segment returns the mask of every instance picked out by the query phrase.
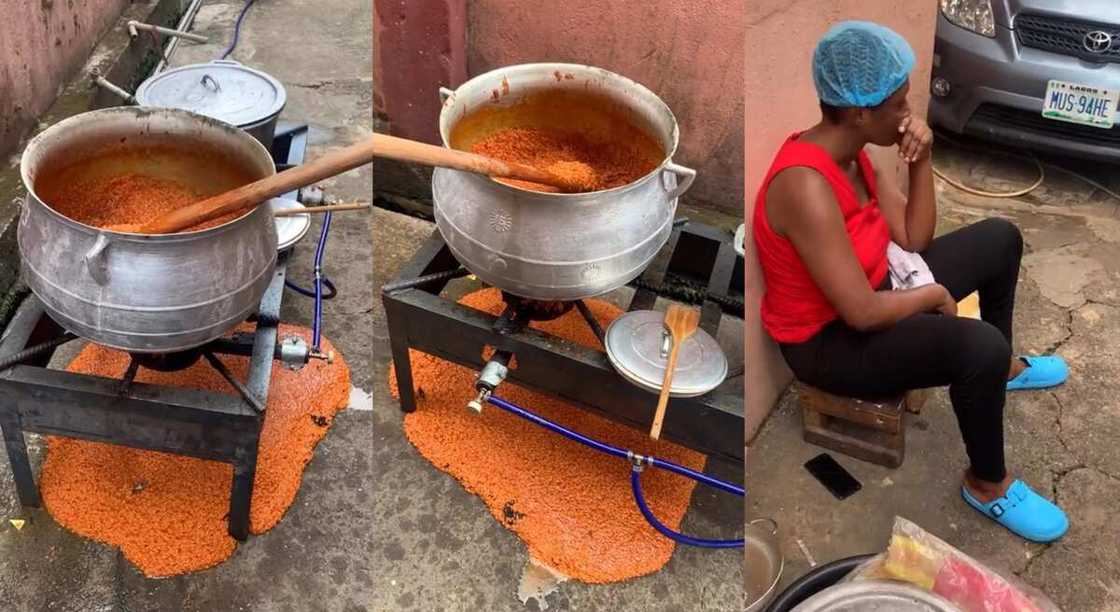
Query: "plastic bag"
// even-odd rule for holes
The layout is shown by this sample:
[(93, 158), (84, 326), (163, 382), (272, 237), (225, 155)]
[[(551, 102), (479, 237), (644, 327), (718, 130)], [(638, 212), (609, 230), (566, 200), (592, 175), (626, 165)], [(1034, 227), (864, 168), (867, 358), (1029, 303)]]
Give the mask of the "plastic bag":
[(851, 582), (859, 580), (885, 580), (890, 579), (882, 567), (886, 557), (886, 553), (880, 553), (869, 559), (854, 569), (839, 582), (842, 583)]
[(1061, 612), (1059, 608), (1039, 591), (1013, 576), (1005, 577), (974, 560), (906, 519), (896, 516), (889, 547), (886, 552), (871, 559), (851, 572), (845, 581), (886, 579), (910, 583), (938, 595), (959, 607), (965, 612)]

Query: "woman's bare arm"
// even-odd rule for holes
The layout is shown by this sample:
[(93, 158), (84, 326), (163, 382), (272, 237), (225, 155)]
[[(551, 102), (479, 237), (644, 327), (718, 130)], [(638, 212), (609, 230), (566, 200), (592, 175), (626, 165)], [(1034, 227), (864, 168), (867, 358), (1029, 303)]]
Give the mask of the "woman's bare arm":
[(936, 227), (936, 204), (930, 147), (932, 143), (932, 132), (923, 120), (915, 118), (906, 119), (900, 128), (901, 132), (899, 148), (900, 157), (909, 163), (909, 195), (904, 194), (898, 186), (894, 173), (886, 170), (875, 169), (876, 181), (879, 187), (879, 206), (890, 228), (892, 240), (907, 251), (922, 252), (931, 244)]
[(929, 285), (912, 290), (896, 291), (875, 291), (869, 285), (847, 235), (841, 213), (830, 186), (820, 174), (808, 168), (791, 168), (779, 174), (771, 183), (766, 196), (767, 215), (772, 229), (790, 240), (817, 286), (848, 325), (862, 331), (886, 328), (905, 318), (921, 312), (937, 311), (955, 315), (957, 306), (948, 291), (940, 285)]

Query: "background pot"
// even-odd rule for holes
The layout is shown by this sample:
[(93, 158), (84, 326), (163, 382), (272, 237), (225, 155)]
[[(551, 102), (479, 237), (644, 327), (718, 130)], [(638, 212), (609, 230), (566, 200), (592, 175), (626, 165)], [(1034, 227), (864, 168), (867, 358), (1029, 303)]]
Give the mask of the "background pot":
[(278, 119), (286, 103), (286, 90), (278, 80), (261, 71), (250, 68), (231, 60), (216, 60), (208, 63), (188, 65), (162, 72), (141, 84), (135, 95), (138, 105), (159, 108), (175, 108), (194, 112), (238, 127), (248, 132), (267, 148), (271, 148)]

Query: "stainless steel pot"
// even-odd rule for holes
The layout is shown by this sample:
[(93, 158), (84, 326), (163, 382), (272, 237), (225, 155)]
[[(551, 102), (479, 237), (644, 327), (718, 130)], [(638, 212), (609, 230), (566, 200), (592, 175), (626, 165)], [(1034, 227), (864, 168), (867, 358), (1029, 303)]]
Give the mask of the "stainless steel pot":
[(679, 127), (671, 111), (656, 95), (634, 81), (599, 68), (572, 64), (542, 63), (506, 67), (477, 76), (453, 91), (440, 89), (444, 102), (440, 117), (440, 131), (444, 146), (451, 146), (451, 135), (456, 123), (476, 110), (495, 105), (508, 106), (543, 92), (584, 92), (603, 98), (624, 111), (660, 144), (666, 156), (651, 173), (623, 187), (582, 194), (560, 194), (535, 192), (504, 184), (483, 176), (441, 168), (433, 172), (432, 186), (436, 224), (455, 257), (482, 281), (522, 297), (541, 300), (574, 300), (599, 295), (619, 287), (641, 274), (668, 239), (679, 196), (686, 192), (695, 178), (695, 171), (671, 162), (679, 141)]
[(267, 148), (271, 149), (273, 143), (279, 115), (278, 114), (257, 123), (248, 125), (241, 128), (264, 145)]
[(261, 71), (250, 68), (232, 60), (216, 60), (207, 63), (187, 65), (162, 72), (143, 82), (135, 94), (138, 105), (161, 108), (176, 108), (195, 112), (236, 126), (248, 132), (267, 148), (271, 148), (279, 116), (286, 104), (286, 90), (277, 79)]
[(36, 137), (25, 149), (21, 162), (22, 179), (28, 192), (17, 232), (22, 274), (51, 317), (71, 332), (105, 346), (141, 353), (166, 353), (197, 347), (222, 335), (255, 311), (273, 273), (277, 257), (277, 235), (269, 206), (262, 206), (228, 223), (205, 230), (166, 235), (139, 235), (102, 230), (71, 220), (45, 204), (36, 191), (36, 179), (67, 163), (126, 139), (139, 145), (186, 144), (205, 150), (214, 150), (239, 161), (259, 179), (276, 172), (269, 152), (247, 133), (212, 119), (180, 110), (120, 107), (81, 114), (57, 123)]
[(748, 522), (745, 533), (746, 591), (747, 612), (760, 612), (775, 594), (784, 566), (784, 559), (781, 553), (778, 538), (778, 526), (772, 519), (762, 518)]
[(851, 582), (834, 585), (819, 592), (794, 608), (792, 612), (961, 612), (960, 608), (939, 596), (909, 584), (872, 580)]

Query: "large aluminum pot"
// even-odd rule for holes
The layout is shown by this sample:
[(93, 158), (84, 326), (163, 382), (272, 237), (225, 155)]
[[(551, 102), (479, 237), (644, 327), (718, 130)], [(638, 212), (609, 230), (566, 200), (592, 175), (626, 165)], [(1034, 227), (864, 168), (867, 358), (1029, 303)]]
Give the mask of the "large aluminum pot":
[(622, 286), (642, 273), (670, 236), (678, 198), (690, 187), (696, 172), (671, 162), (678, 146), (679, 128), (673, 113), (656, 95), (634, 81), (599, 68), (575, 64), (542, 63), (505, 67), (477, 76), (455, 90), (440, 90), (444, 101), (439, 126), (444, 146), (451, 146), (455, 124), (477, 110), (495, 106), (512, 107), (529, 96), (550, 92), (584, 92), (609, 101), (660, 144), (665, 154), (659, 165), (644, 177), (623, 187), (582, 194), (540, 193), (508, 185), (480, 175), (441, 168), (434, 171), (432, 184), (436, 224), (456, 259), (483, 281), (520, 297), (542, 300), (575, 300), (598, 295)]
[(194, 348), (216, 339), (254, 312), (272, 276), (277, 258), (277, 235), (269, 207), (264, 205), (230, 222), (209, 229), (166, 235), (140, 235), (101, 230), (69, 219), (45, 204), (36, 190), (37, 180), (62, 165), (126, 140), (144, 146), (167, 144), (221, 152), (228, 159), (236, 159), (255, 180), (276, 173), (269, 152), (249, 134), (232, 126), (182, 110), (121, 107), (84, 113), (59, 122), (36, 137), (25, 149), (21, 163), (21, 176), (28, 193), (17, 230), (23, 277), (54, 320), (77, 335), (106, 346), (139, 353), (166, 353)]

